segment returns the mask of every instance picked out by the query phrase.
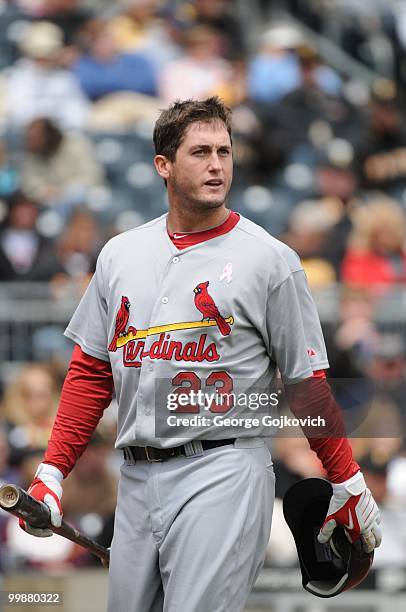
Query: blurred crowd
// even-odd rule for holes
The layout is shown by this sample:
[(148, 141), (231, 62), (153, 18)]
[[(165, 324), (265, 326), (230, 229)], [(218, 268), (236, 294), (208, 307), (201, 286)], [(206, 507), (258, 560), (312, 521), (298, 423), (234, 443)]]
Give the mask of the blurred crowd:
[[(399, 525), (406, 525), (406, 411), (404, 406), (406, 371), (406, 319), (403, 307), (406, 287), (406, 139), (404, 105), (406, 34), (406, 1), (362, 3), (342, 0), (292, 0), (276, 3), (287, 11), (274, 17), (268, 1), (252, 1), (252, 15), (236, 0), (122, 0), (112, 3), (94, 0), (3, 0), (0, 4), (0, 304), (19, 287), (18, 295), (23, 301), (37, 285), (51, 303), (72, 292), (79, 298), (94, 271), (98, 253), (108, 238), (166, 212), (165, 187), (152, 168), (152, 128), (159, 111), (177, 98), (202, 98), (217, 93), (233, 110), (235, 176), (229, 206), (256, 222), (298, 251), (318, 301), (330, 360), (329, 378), (350, 424), (354, 452), (367, 475), (370, 488), (383, 510), (385, 540), (376, 556), (378, 565), (391, 562), (406, 566), (406, 532), (399, 531)], [(69, 356), (60, 327), (35, 326), (24, 338), (28, 358), (16, 360), (6, 348), (1, 354), (11, 367), (0, 370), (0, 482), (15, 482), (27, 486), (46, 446)], [(63, 504), (67, 519), (108, 544), (111, 537), (119, 458), (113, 451), (115, 410), (113, 405), (66, 485)], [(287, 566), (295, 562), (294, 549), (281, 519), (281, 498), (288, 485), (301, 477), (324, 474), (303, 437), (279, 438), (274, 452), (278, 486), (274, 529), (267, 562)], [(25, 534), (0, 513), (1, 568), (78, 565), (92, 562), (82, 551), (55, 537), (45, 544)], [(352, 75), (323, 54), (318, 40), (323, 36), (354, 60)], [(13, 313), (0, 306), (0, 336), (5, 343), (20, 331), (13, 327)], [(369, 83), (362, 76), (366, 67), (373, 76)]]

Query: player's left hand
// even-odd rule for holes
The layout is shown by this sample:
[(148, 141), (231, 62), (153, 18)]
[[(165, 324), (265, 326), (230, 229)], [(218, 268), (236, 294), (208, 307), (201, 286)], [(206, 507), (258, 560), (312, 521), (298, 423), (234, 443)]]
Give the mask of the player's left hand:
[(323, 544), (329, 541), (336, 526), (343, 526), (350, 543), (361, 539), (364, 552), (369, 553), (381, 544), (380, 516), (379, 509), (370, 491), (366, 485), (362, 472), (357, 472), (353, 477), (339, 484), (332, 483), (333, 492), (326, 517), (318, 536), (318, 541)]

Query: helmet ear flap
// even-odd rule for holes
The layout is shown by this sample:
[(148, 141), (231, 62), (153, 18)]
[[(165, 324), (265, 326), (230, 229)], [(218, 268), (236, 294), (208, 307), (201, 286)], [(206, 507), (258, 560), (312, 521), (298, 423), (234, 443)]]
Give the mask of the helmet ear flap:
[(320, 528), (324, 521), (332, 494), (331, 484), (326, 480), (315, 478), (309, 478), (295, 484), (286, 492), (283, 502), (283, 510), (285, 518), (294, 538), (298, 554), (302, 576), (302, 584), (305, 589), (318, 597), (329, 598), (357, 585), (364, 580), (368, 573), (372, 564), (373, 554), (366, 555), (359, 540), (352, 545), (347, 538), (344, 530), (341, 526), (335, 528), (329, 543), (320, 545), (317, 538)]

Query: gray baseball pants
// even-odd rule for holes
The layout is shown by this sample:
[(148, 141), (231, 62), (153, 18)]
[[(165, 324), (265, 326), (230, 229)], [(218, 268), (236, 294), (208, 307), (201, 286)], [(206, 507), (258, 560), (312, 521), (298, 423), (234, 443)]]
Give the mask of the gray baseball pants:
[(238, 612), (243, 610), (248, 596), (263, 563), (270, 533), (274, 496), (274, 475), (270, 453), (263, 440), (258, 438), (244, 438), (227, 445), (207, 450), (200, 455), (174, 458), (164, 462), (154, 463), (126, 460), (121, 469), (109, 578), (108, 612)]

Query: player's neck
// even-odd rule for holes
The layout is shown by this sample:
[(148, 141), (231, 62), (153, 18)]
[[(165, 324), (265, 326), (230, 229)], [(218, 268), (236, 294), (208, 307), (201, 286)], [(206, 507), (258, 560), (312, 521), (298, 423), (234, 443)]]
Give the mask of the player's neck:
[(224, 205), (217, 209), (200, 212), (196, 211), (180, 210), (171, 206), (167, 218), (167, 225), (169, 233), (181, 233), (200, 232), (212, 229), (223, 224), (230, 214), (230, 210)]

